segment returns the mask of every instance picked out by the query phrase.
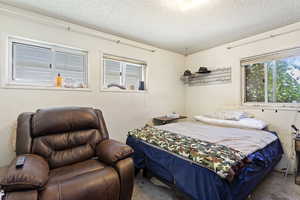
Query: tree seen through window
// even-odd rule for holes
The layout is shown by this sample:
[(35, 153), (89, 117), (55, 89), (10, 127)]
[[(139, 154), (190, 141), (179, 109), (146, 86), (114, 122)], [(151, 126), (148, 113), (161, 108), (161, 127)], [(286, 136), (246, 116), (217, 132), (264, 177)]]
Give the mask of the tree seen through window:
[[(300, 103), (300, 56), (296, 56), (287, 58), (265, 62), (245, 65), (245, 102), (251, 102), (284, 103)], [(264, 80), (266, 76), (267, 80)], [(264, 74), (267, 73), (267, 76)]]

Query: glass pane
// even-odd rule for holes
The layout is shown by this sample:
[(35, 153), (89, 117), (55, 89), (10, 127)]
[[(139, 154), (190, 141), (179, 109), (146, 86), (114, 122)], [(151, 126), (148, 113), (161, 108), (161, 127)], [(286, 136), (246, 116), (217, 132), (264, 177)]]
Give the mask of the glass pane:
[(85, 61), (85, 56), (83, 55), (78, 55), (69, 53), (61, 52), (56, 52), (56, 69), (61, 69), (71, 71), (83, 72), (84, 71)]
[(268, 93), (268, 102), (272, 103), (275, 102), (276, 102), (276, 93), (275, 91), (277, 83), (276, 82), (276, 65), (274, 61), (271, 61), (266, 63), (267, 67), (268, 75), (268, 83), (267, 87)]
[(81, 83), (85, 83), (86, 78), (85, 75), (85, 56), (83, 55), (78, 55), (65, 52), (56, 52), (55, 57), (55, 64), (56, 74), (60, 73), (63, 78), (69, 82), (75, 84)]
[(139, 89), (140, 81), (142, 81), (142, 77), (143, 69), (141, 65), (137, 66), (137, 65), (126, 64), (126, 76), (125, 80), (126, 84), (126, 88), (134, 90), (138, 90)]
[(106, 59), (104, 60), (105, 72), (105, 86), (107, 86), (111, 84), (116, 84), (121, 85), (121, 63), (119, 61), (115, 61)]
[(269, 82), (268, 91), (269, 102), (280, 103), (300, 103), (300, 56), (291, 57), (271, 62), (274, 63), (268, 69)]
[(30, 45), (17, 43), (12, 43), (13, 57), (13, 79), (22, 82), (26, 82), (30, 83), (35, 82), (53, 82), (54, 78), (54, 75), (51, 68), (51, 57), (52, 59), (51, 49), (47, 48)]
[(247, 65), (245, 67), (245, 90), (246, 88), (245, 95), (246, 93), (245, 100), (247, 102), (265, 102), (265, 98), (264, 79), (264, 63), (255, 63), (257, 64)]

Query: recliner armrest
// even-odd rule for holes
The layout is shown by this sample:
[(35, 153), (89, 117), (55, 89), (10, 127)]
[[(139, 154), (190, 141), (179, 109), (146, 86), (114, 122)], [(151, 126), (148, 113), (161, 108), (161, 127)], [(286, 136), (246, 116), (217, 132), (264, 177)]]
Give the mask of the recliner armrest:
[(107, 139), (98, 144), (96, 148), (96, 153), (99, 159), (99, 160), (103, 161), (103, 162), (111, 165), (116, 163), (118, 161), (124, 159), (128, 157), (134, 152), (132, 148), (131, 147), (127, 145), (114, 140), (108, 139)]
[(7, 192), (23, 190), (41, 189), (39, 188), (41, 188), (47, 183), (49, 174), (49, 166), (46, 160), (41, 157), (37, 155), (31, 154), (27, 154), (23, 155), (20, 155), (26, 157), (25, 163), (24, 164), (22, 168), (16, 168), (16, 163), (19, 156), (13, 160), (7, 170), (7, 172), (0, 180), (0, 184), (3, 190)]

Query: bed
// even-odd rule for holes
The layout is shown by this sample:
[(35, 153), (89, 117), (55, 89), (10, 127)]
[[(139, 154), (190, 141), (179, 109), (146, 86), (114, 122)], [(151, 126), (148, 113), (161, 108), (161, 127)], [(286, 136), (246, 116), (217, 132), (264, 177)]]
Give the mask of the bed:
[[(266, 131), (215, 126), (196, 122), (180, 122), (154, 127), (147, 126), (141, 129), (136, 129), (128, 133), (127, 142), (135, 151), (133, 155), (134, 162), (137, 169), (145, 169), (161, 180), (171, 185), (191, 198), (197, 200), (244, 200), (264, 178), (276, 165), (281, 159), (283, 152), (281, 144), (276, 133)], [(196, 144), (203, 143), (205, 148), (201, 147), (201, 152), (213, 154), (213, 159), (218, 158), (219, 159), (223, 158), (225, 153), (225, 158), (220, 162), (222, 165), (207, 162), (206, 157), (203, 161), (201, 154), (194, 153), (198, 156), (192, 156), (182, 149), (188, 142), (190, 146)], [(161, 137), (165, 137), (166, 141), (172, 141), (167, 146)], [(184, 143), (178, 143), (179, 138), (185, 138)], [(156, 135), (150, 135), (155, 131)], [(177, 153), (179, 148), (181, 153)], [(198, 163), (200, 155), (201, 161)], [(228, 166), (233, 166), (230, 170)], [(220, 152), (221, 156), (215, 154), (219, 154)]]

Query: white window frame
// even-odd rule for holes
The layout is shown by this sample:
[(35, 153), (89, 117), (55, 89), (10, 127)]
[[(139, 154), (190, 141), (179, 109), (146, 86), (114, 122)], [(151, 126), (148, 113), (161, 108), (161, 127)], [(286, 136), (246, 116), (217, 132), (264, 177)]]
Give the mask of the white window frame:
[[(276, 108), (286, 110), (284, 109), (291, 110), (299, 110), (300, 106), (300, 103), (272, 103), (268, 102), (268, 97), (267, 90), (266, 90), (268, 83), (267, 72), (267, 68), (268, 67), (264, 66), (265, 84), (265, 102), (246, 102), (246, 97), (245, 99), (246, 91), (246, 81), (245, 68), (242, 64), (242, 60), (244, 59), (240, 59), (241, 83), (241, 106), (256, 108), (262, 108), (267, 107), (272, 108)], [(283, 50), (271, 53), (270, 54), (278, 53), (293, 49), (296, 49), (300, 47), (294, 47), (296, 48), (286, 49), (288, 50)], [(256, 55), (258, 56), (252, 56), (255, 57), (260, 57), (260, 55)], [(267, 55), (269, 54), (264, 54)]]
[[(100, 52), (100, 56), (101, 56), (100, 60), (101, 66), (100, 64), (101, 70), (100, 69), (101, 77), (100, 91), (107, 92), (118, 92), (141, 93), (145, 93), (149, 91), (148, 82), (148, 66), (146, 61), (130, 58), (122, 56), (119, 56), (109, 53)], [(124, 71), (126, 64), (135, 65), (141, 67), (142, 67), (143, 70), (142, 75), (143, 76), (142, 79), (144, 80), (145, 88), (144, 90), (137, 90), (139, 89), (132, 90), (125, 88), (127, 89), (121, 89), (107, 88), (106, 86), (105, 79), (106, 81), (105, 74), (106, 76), (105, 62), (106, 58), (105, 57), (104, 59), (105, 55), (109, 55), (117, 57), (135, 61), (138, 61), (145, 64), (142, 66), (139, 64), (137, 64), (129, 62), (122, 62), (121, 67), (122, 76), (120, 76), (120, 83), (125, 86), (126, 84), (126, 75), (126, 71)], [(114, 59), (109, 59), (112, 60)]]
[[(89, 91), (89, 64), (88, 66), (89, 52), (86, 50), (82, 49), (54, 43), (50, 43), (43, 41), (34, 40), (26, 38), (15, 36), (8, 35), (6, 38), (7, 43), (6, 52), (7, 50), (6, 59), (6, 69), (5, 76), (3, 79), (2, 87), (7, 88), (13, 88), (36, 89), (52, 89), (73, 90), (84, 90)], [(85, 64), (84, 71), (84, 80), (85, 88), (55, 88), (54, 84), (52, 85), (39, 82), (19, 82), (13, 79), (14, 72), (13, 71), (13, 55), (12, 49), (13, 43), (19, 43), (27, 45), (31, 45), (43, 48), (49, 48), (53, 52), (57, 51), (62, 52), (71, 53), (75, 55), (83, 55)], [(52, 67), (55, 68), (55, 58), (56, 57), (52, 56)]]

